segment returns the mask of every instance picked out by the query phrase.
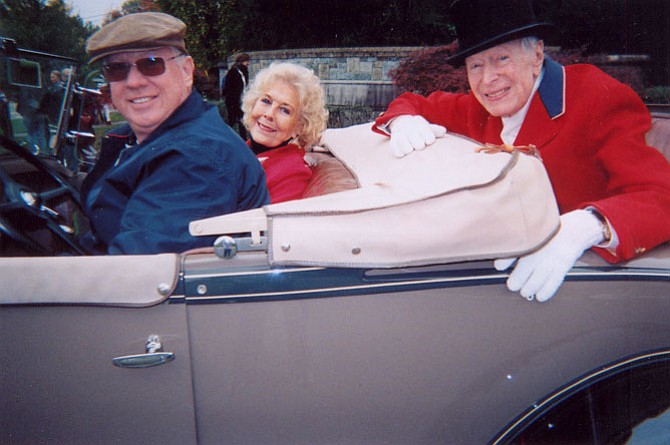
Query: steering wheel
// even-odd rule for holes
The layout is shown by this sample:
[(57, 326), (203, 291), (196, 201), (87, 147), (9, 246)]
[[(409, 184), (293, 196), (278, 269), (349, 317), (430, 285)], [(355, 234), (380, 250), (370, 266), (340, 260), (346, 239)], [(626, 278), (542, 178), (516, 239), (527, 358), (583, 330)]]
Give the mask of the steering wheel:
[(52, 255), (57, 253), (76, 254), (81, 255), (90, 253), (78, 240), (69, 220), (70, 215), (63, 215), (56, 209), (60, 205), (74, 206), (78, 212), (82, 214), (79, 199), (79, 192), (67, 178), (53, 167), (4, 135), (0, 135), (0, 145), (31, 165), (37, 173), (27, 174), (28, 178), (43, 177), (42, 186), (36, 190), (32, 185), (20, 182), (11, 176), (2, 164), (0, 164), (0, 186), (3, 190), (3, 195), (0, 199), (0, 232), (31, 254), (38, 255)]

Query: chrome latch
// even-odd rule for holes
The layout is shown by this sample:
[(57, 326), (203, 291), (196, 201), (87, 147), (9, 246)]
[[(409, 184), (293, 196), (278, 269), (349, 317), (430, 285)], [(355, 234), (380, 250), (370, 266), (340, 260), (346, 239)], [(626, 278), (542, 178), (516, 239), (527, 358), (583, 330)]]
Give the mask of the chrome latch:
[(266, 251), (267, 247), (267, 237), (261, 235), (259, 242), (255, 242), (251, 237), (244, 237), (234, 238), (225, 234), (216, 239), (214, 243), (214, 253), (219, 257), (225, 259), (230, 259), (235, 257), (238, 251)]
[(145, 347), (145, 354), (141, 354), (118, 357), (112, 359), (114, 365), (123, 368), (146, 368), (161, 365), (173, 360), (175, 357), (174, 353), (170, 352), (163, 352), (163, 346), (159, 336), (154, 334), (148, 336)]

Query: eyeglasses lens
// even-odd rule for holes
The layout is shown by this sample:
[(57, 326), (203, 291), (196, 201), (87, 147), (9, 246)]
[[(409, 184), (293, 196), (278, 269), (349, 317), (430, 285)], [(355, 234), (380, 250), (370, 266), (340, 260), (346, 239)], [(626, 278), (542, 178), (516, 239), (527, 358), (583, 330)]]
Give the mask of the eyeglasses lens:
[(107, 63), (102, 66), (102, 72), (107, 81), (112, 82), (122, 81), (126, 79), (133, 65), (136, 66), (138, 70), (142, 75), (149, 76), (157, 76), (163, 74), (166, 68), (164, 59), (159, 57), (149, 57), (137, 60), (135, 63), (123, 62), (113, 62)]

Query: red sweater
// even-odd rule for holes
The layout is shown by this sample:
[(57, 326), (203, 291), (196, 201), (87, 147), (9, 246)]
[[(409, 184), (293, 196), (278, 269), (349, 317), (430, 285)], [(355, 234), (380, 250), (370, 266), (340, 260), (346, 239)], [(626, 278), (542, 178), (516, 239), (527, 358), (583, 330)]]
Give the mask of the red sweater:
[(271, 203), (277, 203), (291, 200), (300, 199), (312, 175), (312, 171), (304, 160), (305, 151), (295, 144), (288, 144), (288, 145), (266, 151), (257, 155), (265, 171), (267, 187), (269, 191), (271, 199)]

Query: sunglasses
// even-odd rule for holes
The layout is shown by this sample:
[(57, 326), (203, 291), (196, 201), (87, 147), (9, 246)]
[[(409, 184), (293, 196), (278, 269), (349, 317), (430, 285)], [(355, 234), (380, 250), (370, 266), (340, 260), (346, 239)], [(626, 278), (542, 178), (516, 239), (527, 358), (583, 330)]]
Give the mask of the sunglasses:
[(135, 66), (142, 75), (152, 77), (162, 75), (166, 70), (166, 62), (187, 55), (182, 53), (167, 59), (159, 57), (150, 57), (138, 59), (134, 63), (124, 62), (109, 62), (102, 65), (102, 72), (105, 78), (109, 82), (118, 82), (126, 79), (132, 67)]

